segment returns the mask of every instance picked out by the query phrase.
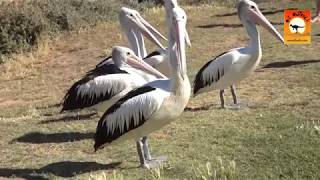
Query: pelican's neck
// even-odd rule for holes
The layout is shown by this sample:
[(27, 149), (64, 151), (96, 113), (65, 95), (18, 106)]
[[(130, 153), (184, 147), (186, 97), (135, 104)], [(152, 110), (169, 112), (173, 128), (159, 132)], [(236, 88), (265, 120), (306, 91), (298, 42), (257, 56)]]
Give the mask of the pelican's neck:
[[(186, 92), (184, 91), (189, 91), (190, 85), (190, 83), (187, 74), (186, 62), (184, 61), (179, 62), (175, 51), (169, 51), (169, 53), (168, 57), (170, 58), (171, 72), (171, 92), (176, 96), (184, 96), (182, 95)], [(172, 47), (173, 46), (169, 45), (169, 49), (172, 49)], [(174, 49), (176, 48), (175, 46)]]
[(135, 53), (138, 57), (143, 58), (147, 56), (147, 52), (145, 46), (144, 38), (142, 34), (136, 30), (135, 30), (132, 29), (127, 32), (127, 38), (131, 47), (131, 48)]
[(142, 58), (146, 57), (148, 55), (147, 52), (145, 45), (144, 38), (142, 34), (143, 33), (138, 32), (136, 33), (137, 35), (138, 44), (140, 52), (140, 56), (138, 57)]
[(244, 26), (250, 38), (250, 41), (248, 46), (246, 47), (253, 53), (257, 53), (257, 55), (261, 54), (261, 48), (260, 39), (260, 35), (255, 24), (252, 23), (245, 20), (243, 23)]
[(188, 78), (187, 74), (182, 74), (178, 71), (173, 72), (172, 70), (171, 79), (171, 92), (176, 96), (184, 96), (182, 95), (186, 92), (184, 91), (190, 91), (191, 87), (190, 86), (189, 78)]

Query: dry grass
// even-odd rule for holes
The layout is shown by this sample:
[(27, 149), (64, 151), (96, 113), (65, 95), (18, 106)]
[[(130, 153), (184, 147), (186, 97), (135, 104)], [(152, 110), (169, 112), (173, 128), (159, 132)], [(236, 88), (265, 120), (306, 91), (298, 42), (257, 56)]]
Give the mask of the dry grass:
[[(19, 79), (13, 75), (5, 77), (3, 71), (0, 72), (0, 163), (0, 177), (42, 178), (57, 179), (61, 178), (96, 179), (195, 179), (231, 176), (237, 179), (316, 179), (320, 177), (319, 171), (320, 157), (318, 152), (320, 140), (319, 128), (320, 86), (319, 76), (320, 63), (315, 62), (320, 58), (320, 36), (313, 36), (312, 46), (292, 46), (286, 47), (281, 44), (266, 31), (260, 28), (262, 37), (263, 55), (261, 67), (274, 63), (288, 66), (280, 68), (260, 68), (251, 76), (238, 85), (238, 92), (242, 102), (249, 102), (249, 106), (239, 110), (219, 110), (218, 92), (215, 91), (192, 98), (188, 106), (192, 111), (186, 111), (181, 118), (157, 133), (151, 135), (152, 152), (156, 155), (165, 154), (169, 155), (169, 162), (159, 169), (150, 171), (139, 168), (134, 143), (129, 142), (116, 146), (108, 147), (96, 153), (92, 152), (92, 136), (99, 118), (88, 111), (60, 115), (55, 104), (59, 103), (67, 88), (76, 80), (99, 61), (98, 56), (111, 49), (113, 45), (126, 45), (116, 23), (100, 24), (96, 29), (65, 34), (48, 45), (49, 53), (32, 64), (32, 70)], [(226, 50), (244, 45), (247, 40), (244, 29), (240, 27), (226, 27), (226, 24), (240, 24), (236, 15), (220, 17), (215, 16), (234, 12), (234, 9), (222, 7), (203, 6), (194, 8), (186, 7), (189, 19), (188, 27), (193, 47), (188, 49), (188, 69), (191, 81), (199, 68), (208, 60)], [(162, 9), (156, 8), (146, 12), (144, 17), (163, 32), (166, 30), (164, 19), (157, 19), (164, 16)], [(266, 16), (274, 22), (282, 22), (282, 12)], [(265, 3), (260, 5), (268, 11), (286, 8)], [(295, 3), (285, 4), (290, 7), (301, 7)], [(290, 61), (303, 63), (299, 65), (287, 63)], [(320, 28), (315, 26), (314, 33), (319, 32)], [(277, 24), (276, 28), (281, 31), (282, 26)], [(214, 176), (215, 171), (223, 176)], [(119, 161), (123, 163), (114, 164)]]
[(13, 54), (10, 56), (5, 57), (2, 69), (3, 69), (3, 80), (7, 80), (19, 78), (23, 78), (32, 75), (35, 71), (35, 64), (43, 63), (43, 62), (47, 57), (51, 50), (49, 45), (51, 41), (47, 38), (42, 40), (41, 40), (39, 44), (37, 46), (36, 50), (33, 51), (28, 53), (23, 53), (21, 52), (17, 54)]
[(5, 57), (9, 56), (13, 53), (27, 52), (34, 49), (42, 39), (43, 36), (50, 37), (55, 37), (63, 32), (77, 31), (83, 29), (89, 28), (103, 22), (113, 21), (117, 17), (118, 9), (123, 5), (121, 1), (117, 1), (111, 0), (107, 1), (101, 0), (90, 1), (84, 0), (30, 0), (22, 2), (17, 1), (1, 3), (0, 10), (0, 59), (0, 63), (4, 61)]

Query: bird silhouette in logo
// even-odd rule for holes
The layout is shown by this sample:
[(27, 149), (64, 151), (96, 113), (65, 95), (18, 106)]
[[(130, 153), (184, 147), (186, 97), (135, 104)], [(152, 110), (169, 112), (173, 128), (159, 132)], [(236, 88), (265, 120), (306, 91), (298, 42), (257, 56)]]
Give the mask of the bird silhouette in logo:
[(290, 26), (295, 32), (296, 30), (296, 33), (300, 32), (297, 30), (300, 28), (304, 28), (304, 26), (294, 25), (296, 24), (290, 24)]

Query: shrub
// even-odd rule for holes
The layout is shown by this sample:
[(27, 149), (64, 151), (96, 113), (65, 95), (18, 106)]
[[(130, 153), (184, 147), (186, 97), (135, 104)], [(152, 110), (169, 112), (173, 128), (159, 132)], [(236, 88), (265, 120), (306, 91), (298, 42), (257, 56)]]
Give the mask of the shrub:
[(36, 43), (38, 35), (42, 32), (45, 27), (44, 24), (43, 19), (39, 11), (34, 8), (30, 6), (25, 7), (17, 9), (12, 4), (8, 4), (4, 6), (1, 6), (0, 12), (2, 12), (0, 16), (0, 54), (6, 54), (17, 51), (19, 49), (23, 49), (28, 48), (29, 45), (33, 45)]
[(52, 37), (58, 32), (63, 31), (76, 30), (84, 27), (93, 26), (100, 22), (114, 20), (117, 16), (117, 12), (121, 5), (121, 2), (114, 0), (94, 0), (96, 1), (80, 0), (33, 0), (20, 3), (2, 3), (0, 7), (0, 56), (20, 51), (29, 50), (32, 46), (36, 45), (40, 36), (45, 35)]

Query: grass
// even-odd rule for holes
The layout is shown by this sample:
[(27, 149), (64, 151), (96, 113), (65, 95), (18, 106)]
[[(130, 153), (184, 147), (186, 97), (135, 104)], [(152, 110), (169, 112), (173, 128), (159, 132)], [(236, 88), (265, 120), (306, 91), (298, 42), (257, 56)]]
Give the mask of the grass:
[[(33, 64), (30, 72), (18, 76), (14, 75), (18, 69), (8, 69), (4, 73), (6, 63), (0, 66), (0, 162), (0, 177), (56, 179), (64, 178), (83, 179), (218, 179), (319, 179), (320, 159), (319, 148), (320, 140), (319, 123), (320, 92), (319, 69), (320, 45), (319, 26), (314, 26), (312, 41), (312, 45), (298, 45), (286, 47), (280, 43), (265, 30), (259, 27), (262, 39), (263, 57), (260, 68), (253, 74), (237, 86), (238, 92), (242, 102), (248, 103), (250, 107), (245, 107), (239, 110), (219, 110), (218, 91), (203, 94), (190, 100), (188, 106), (190, 110), (185, 112), (178, 120), (159, 131), (152, 134), (150, 138), (152, 154), (157, 155), (167, 154), (170, 160), (160, 168), (152, 171), (138, 168), (138, 161), (134, 142), (130, 141), (119, 145), (108, 147), (94, 154), (92, 138), (99, 117), (88, 111), (60, 115), (56, 104), (60, 102), (67, 88), (77, 79), (99, 61), (98, 57), (105, 51), (109, 52), (113, 45), (127, 45), (116, 23), (109, 22), (100, 24), (94, 29), (62, 35), (49, 45), (50, 49), (49, 53), (43, 56), (39, 55), (40, 60)], [(234, 12), (233, 8), (209, 6), (186, 7), (188, 18), (188, 27), (193, 47), (188, 49), (188, 70), (191, 80), (202, 65), (211, 58), (220, 53), (231, 48), (243, 46), (248, 39), (242, 27), (228, 25), (238, 25), (239, 21), (237, 15), (217, 16)], [(275, 10), (293, 7), (308, 6), (298, 2), (277, 2), (276, 4), (262, 3), (260, 7), (266, 9), (262, 12), (275, 12), (266, 16), (274, 23), (282, 23), (282, 13)], [(144, 13), (145, 18), (162, 31), (166, 29), (164, 19), (157, 19), (164, 16), (163, 9), (153, 8)], [(262, 68), (271, 63), (282, 66), (282, 68)], [(275, 27), (281, 32), (282, 24)], [(227, 103), (231, 102), (232, 97), (228, 96)]]

